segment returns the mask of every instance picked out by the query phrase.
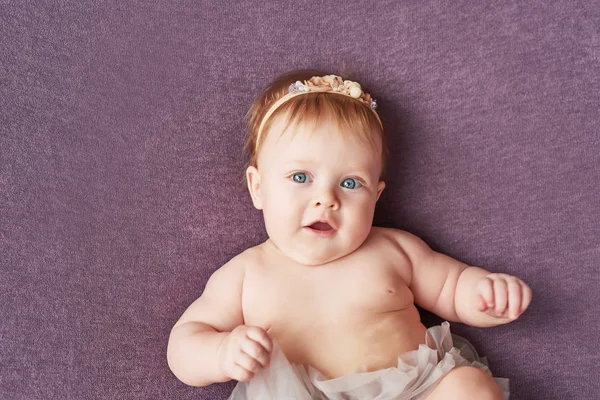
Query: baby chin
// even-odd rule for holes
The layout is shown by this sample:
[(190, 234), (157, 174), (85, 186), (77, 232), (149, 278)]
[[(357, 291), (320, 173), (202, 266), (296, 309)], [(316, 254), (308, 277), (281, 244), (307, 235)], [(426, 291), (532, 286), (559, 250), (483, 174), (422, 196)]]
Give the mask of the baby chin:
[(360, 243), (353, 245), (344, 236), (341, 232), (337, 231), (316, 231), (309, 227), (304, 227), (289, 244), (288, 251), (283, 250), (296, 262), (309, 266), (317, 266), (327, 264), (343, 257), (351, 253), (359, 247)]

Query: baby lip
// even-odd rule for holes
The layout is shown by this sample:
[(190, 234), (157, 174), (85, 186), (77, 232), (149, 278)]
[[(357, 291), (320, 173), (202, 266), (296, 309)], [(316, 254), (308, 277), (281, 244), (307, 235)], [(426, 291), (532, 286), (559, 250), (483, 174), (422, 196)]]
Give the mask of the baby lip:
[(307, 226), (309, 227), (316, 230), (325, 231), (333, 230), (334, 228), (328, 223), (324, 221), (316, 221), (309, 225)]

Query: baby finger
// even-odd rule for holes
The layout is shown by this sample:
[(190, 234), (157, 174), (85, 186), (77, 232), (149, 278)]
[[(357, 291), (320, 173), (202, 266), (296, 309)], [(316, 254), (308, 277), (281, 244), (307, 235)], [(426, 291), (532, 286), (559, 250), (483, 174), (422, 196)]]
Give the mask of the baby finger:
[(486, 307), (483, 308), (483, 310), (495, 307), (494, 300), (493, 280), (487, 277), (480, 280), (477, 285), (477, 292), (485, 302)]
[(263, 367), (267, 366), (269, 362), (270, 356), (266, 349), (263, 348), (261, 344), (258, 343), (251, 340), (247, 340), (242, 343), (241, 349), (244, 353), (248, 355), (259, 363)]
[(530, 303), (532, 298), (532, 292), (529, 286), (523, 282), (524, 281), (519, 280), (519, 285), (521, 286), (522, 290), (522, 295), (520, 313), (522, 313), (526, 310)]
[(242, 351), (238, 355), (235, 360), (237, 365), (250, 372), (254, 374), (259, 370), (261, 366), (259, 362), (254, 358), (247, 354)]
[(251, 380), (254, 376), (254, 373), (248, 370), (237, 364), (234, 364), (231, 368), (230, 378), (242, 382), (247, 382)]
[(273, 347), (272, 341), (268, 334), (261, 328), (257, 327), (249, 327), (246, 333), (247, 337), (248, 337), (256, 342), (260, 343), (263, 347), (265, 349), (270, 353)]
[(500, 279), (494, 279), (494, 288), (495, 304), (495, 308), (496, 316), (501, 316), (506, 312), (508, 298), (507, 293), (507, 284), (504, 279), (498, 278)]
[(516, 279), (509, 279), (508, 282), (508, 305), (509, 309), (508, 316), (511, 319), (517, 319), (520, 313), (521, 301), (522, 295), (522, 291), (521, 287)]

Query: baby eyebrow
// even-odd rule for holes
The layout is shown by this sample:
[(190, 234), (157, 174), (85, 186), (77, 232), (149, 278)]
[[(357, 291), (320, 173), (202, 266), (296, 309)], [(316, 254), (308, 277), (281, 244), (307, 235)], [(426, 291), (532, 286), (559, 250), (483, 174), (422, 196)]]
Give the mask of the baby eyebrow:
[[(306, 165), (311, 166), (319, 164), (318, 160), (296, 159), (286, 160), (285, 166), (289, 167), (294, 166), (301, 166)], [(357, 166), (353, 166), (346, 168), (349, 171), (351, 171), (350, 175), (354, 174), (359, 175), (368, 175), (368, 169), (363, 166), (359, 165)]]
[(355, 179), (364, 185), (367, 185), (367, 181), (359, 176), (352, 175), (345, 178), (343, 179)]

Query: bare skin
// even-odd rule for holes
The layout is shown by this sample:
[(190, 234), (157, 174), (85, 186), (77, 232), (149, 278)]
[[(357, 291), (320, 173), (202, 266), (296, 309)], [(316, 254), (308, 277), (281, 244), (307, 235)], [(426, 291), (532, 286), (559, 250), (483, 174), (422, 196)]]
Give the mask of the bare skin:
[(406, 283), (410, 275), (410, 262), (398, 244), (390, 246), (391, 239), (383, 228), (373, 228), (366, 242), (356, 251), (347, 256), (316, 268), (299, 265), (285, 256), (269, 240), (256, 248), (259, 262), (248, 267), (244, 281), (242, 305), (246, 325), (262, 327), (269, 335), (279, 343), (287, 357), (293, 363), (311, 365), (330, 378), (341, 376), (363, 367), (370, 371), (395, 366), (399, 354), (417, 349), (419, 344), (425, 343), (426, 328), (421, 324), (412, 293)]
[[(371, 371), (396, 365), (398, 355), (416, 349), (425, 342), (426, 329), (420, 321), (410, 283), (414, 283), (411, 266), (416, 256), (414, 248), (399, 245), (397, 230), (373, 227), (367, 239), (361, 247), (347, 256), (318, 267), (301, 265), (286, 257), (269, 240), (242, 253), (211, 277), (202, 296), (189, 307), (172, 330), (168, 351), (170, 368), (185, 383), (198, 386), (235, 379), (248, 382), (262, 367), (268, 367), (273, 340), (277, 340), (290, 362), (314, 366), (330, 379), (358, 370)], [(450, 392), (458, 398), (502, 399), (502, 393), (491, 377), (472, 367), (462, 367), (452, 371), (440, 381), (428, 399), (446, 398)], [(225, 366), (224, 358), (236, 360), (233, 365)], [(243, 356), (233, 354), (226, 348), (233, 348)], [(229, 338), (237, 344), (225, 344)], [(457, 265), (465, 266), (454, 260)]]
[[(269, 240), (242, 253), (222, 268), (224, 272), (209, 281), (202, 296), (189, 307), (173, 328), (169, 345), (169, 365), (181, 380), (191, 385), (202, 385), (234, 379), (248, 381), (258, 369), (267, 366), (273, 339), (277, 341), (290, 361), (297, 364), (311, 365), (331, 379), (357, 370), (370, 371), (397, 365), (398, 355), (418, 348), (425, 340), (426, 329), (421, 323), (412, 292), (406, 284), (411, 275), (411, 265), (406, 253), (394, 238), (391, 229), (373, 227), (367, 239), (359, 249), (344, 257), (320, 266), (306, 266), (289, 259)], [(262, 345), (253, 350), (261, 363), (247, 361), (251, 374), (233, 376), (237, 371), (230, 373), (219, 371), (207, 377), (206, 371), (220, 365), (218, 349), (228, 334), (241, 325), (259, 329), (254, 341)], [(205, 356), (200, 362), (195, 355), (199, 353)], [(207, 366), (203, 369), (197, 367), (201, 361)], [(197, 353), (192, 350), (196, 345)]]

